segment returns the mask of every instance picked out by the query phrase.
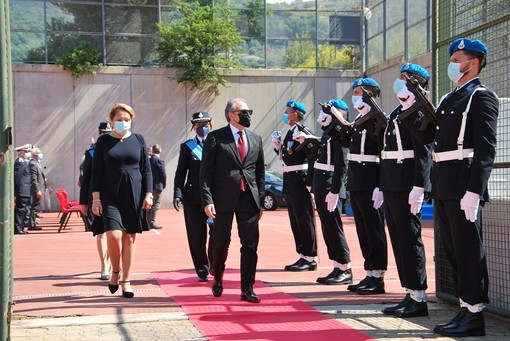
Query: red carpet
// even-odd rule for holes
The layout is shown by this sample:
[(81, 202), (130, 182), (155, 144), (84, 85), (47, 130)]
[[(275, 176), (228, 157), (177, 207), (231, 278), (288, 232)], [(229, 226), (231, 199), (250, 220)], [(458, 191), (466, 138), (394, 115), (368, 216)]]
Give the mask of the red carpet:
[(191, 321), (202, 334), (209, 340), (272, 340), (276, 341), (285, 340), (370, 340), (371, 338), (365, 334), (342, 324), (337, 321), (322, 314), (302, 301), (290, 295), (279, 292), (259, 281), (255, 283), (254, 291), (261, 297), (262, 303), (256, 304), (240, 301), (240, 275), (238, 271), (226, 271), (224, 278), (224, 291), (222, 297), (216, 298), (211, 293), (212, 279), (207, 283), (199, 283), (195, 271), (159, 272), (153, 273), (162, 289), (180, 305)]

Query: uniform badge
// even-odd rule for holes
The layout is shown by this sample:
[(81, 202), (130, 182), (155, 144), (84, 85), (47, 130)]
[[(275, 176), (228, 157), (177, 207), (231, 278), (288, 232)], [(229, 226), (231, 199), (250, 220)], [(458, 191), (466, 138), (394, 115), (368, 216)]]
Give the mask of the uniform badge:
[(290, 155), (294, 154), (293, 153), (293, 149), (289, 147), (287, 147), (287, 153)]
[(464, 49), (465, 47), (465, 45), (464, 40), (461, 40), (458, 46), (458, 49)]

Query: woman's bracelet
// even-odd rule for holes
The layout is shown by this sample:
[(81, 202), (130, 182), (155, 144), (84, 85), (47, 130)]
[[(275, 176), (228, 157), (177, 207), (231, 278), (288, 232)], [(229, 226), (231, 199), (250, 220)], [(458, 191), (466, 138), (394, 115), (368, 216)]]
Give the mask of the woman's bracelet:
[(94, 199), (96, 200), (92, 200), (92, 202), (101, 202), (101, 200), (99, 199)]

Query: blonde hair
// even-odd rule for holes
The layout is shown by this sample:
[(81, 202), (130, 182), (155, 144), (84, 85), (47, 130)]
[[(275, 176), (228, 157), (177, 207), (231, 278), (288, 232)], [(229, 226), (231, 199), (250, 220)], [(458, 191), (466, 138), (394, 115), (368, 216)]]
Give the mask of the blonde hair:
[(122, 103), (115, 103), (111, 108), (109, 114), (108, 113), (108, 118), (112, 121), (118, 110), (123, 110), (127, 112), (130, 116), (130, 117), (132, 121), (135, 116), (135, 112), (134, 109), (130, 106), (126, 104)]

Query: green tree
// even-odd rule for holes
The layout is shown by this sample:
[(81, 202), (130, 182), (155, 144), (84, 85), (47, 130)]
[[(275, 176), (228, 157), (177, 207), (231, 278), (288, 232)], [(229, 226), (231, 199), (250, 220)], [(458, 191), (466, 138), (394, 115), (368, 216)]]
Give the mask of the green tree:
[(56, 64), (66, 69), (70, 70), (73, 76), (78, 79), (85, 73), (90, 73), (94, 75), (96, 74), (96, 68), (102, 66), (101, 62), (101, 53), (97, 50), (89, 48), (89, 44), (85, 42), (81, 42), (79, 45), (74, 48), (71, 52), (64, 55), (56, 58)]
[(219, 68), (227, 69), (234, 68), (239, 68), (239, 56), (238, 51), (243, 42), (236, 29), (234, 19), (230, 10), (222, 5), (216, 5), (213, 9), (209, 6), (201, 6), (198, 2), (193, 3), (180, 3), (181, 18), (179, 22), (166, 23), (162, 22), (158, 24), (159, 33), (156, 38), (156, 48), (159, 54), (159, 63), (181, 69), (176, 79), (178, 83), (192, 84), (192, 88), (203, 89), (215, 94), (219, 95), (219, 85), (226, 85), (227, 81), (219, 72)]
[(310, 68), (315, 68), (315, 49), (314, 44), (312, 40), (298, 40), (291, 43), (284, 58), (285, 65), (290, 68), (299, 68), (303, 66), (306, 62), (313, 58), (313, 66)]

